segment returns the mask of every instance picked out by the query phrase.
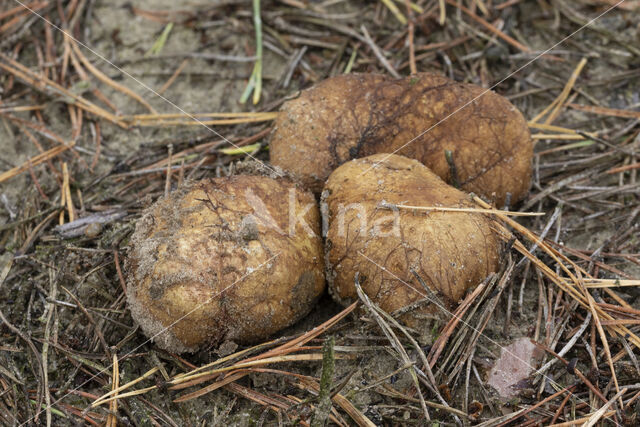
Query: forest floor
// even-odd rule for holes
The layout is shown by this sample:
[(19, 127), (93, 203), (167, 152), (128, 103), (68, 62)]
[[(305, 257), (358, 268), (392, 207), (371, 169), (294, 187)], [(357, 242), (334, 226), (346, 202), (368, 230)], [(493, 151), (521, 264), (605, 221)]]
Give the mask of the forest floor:
[[(633, 0), (465, 0), (371, 1), (313, 0), (247, 1), (3, 0), (0, 11), (0, 423), (8, 425), (306, 425), (316, 420), (321, 372), (333, 364), (331, 423), (342, 425), (425, 425), (427, 415), (434, 424), (528, 425), (577, 424), (598, 420), (604, 425), (638, 425), (640, 414), (640, 115), (640, 2)], [(428, 331), (408, 331), (409, 337), (379, 321), (363, 306), (344, 309), (325, 295), (306, 318), (254, 348), (229, 343), (193, 354), (175, 355), (155, 347), (134, 323), (126, 307), (126, 282), (122, 271), (130, 237), (142, 210), (164, 194), (170, 165), (169, 189), (197, 179), (227, 174), (232, 163), (252, 156), (267, 161), (273, 114), (252, 114), (277, 111), (286, 99), (326, 78), (349, 71), (407, 75), (413, 70), (443, 74), (457, 81), (482, 85), (508, 98), (527, 118), (535, 142), (534, 175), (530, 195), (513, 210), (544, 212), (544, 217), (515, 218), (528, 232), (506, 223), (527, 249), (543, 236), (533, 259), (524, 257), (515, 244), (506, 251), (503, 271), (484, 287), (460, 314)], [(489, 379), (505, 345), (537, 368), (555, 360), (544, 372), (525, 372), (515, 389), (501, 395)], [(240, 101), (257, 62), (253, 4), (260, 4), (262, 46), (261, 89), (257, 103)], [(332, 337), (336, 359), (314, 360), (280, 359), (241, 371), (233, 366), (246, 360), (306, 353), (321, 355)], [(87, 217), (93, 225), (74, 234), (59, 227)], [(118, 392), (119, 398), (104, 402), (97, 400), (113, 389), (116, 378), (120, 385), (141, 379)], [(196, 378), (193, 374), (211, 363), (228, 370)], [(251, 113), (229, 125), (230, 113)], [(425, 376), (425, 357), (433, 367), (433, 378)], [(564, 280), (568, 271), (581, 277), (575, 283)], [(398, 337), (383, 334), (388, 326)]]

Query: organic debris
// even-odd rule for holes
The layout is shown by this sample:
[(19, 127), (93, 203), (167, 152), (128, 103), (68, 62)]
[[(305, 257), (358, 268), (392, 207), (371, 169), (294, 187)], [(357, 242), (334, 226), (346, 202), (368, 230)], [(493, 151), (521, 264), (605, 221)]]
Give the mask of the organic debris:
[[(640, 52), (638, 45), (638, 1), (402, 0), (358, 1), (218, 1), (211, 4), (169, 1), (31, 0), (0, 4), (0, 400), (0, 423), (8, 425), (278, 425), (291, 424), (424, 425), (427, 419), (442, 424), (517, 425), (638, 424), (640, 361), (640, 111)], [(455, 309), (428, 320), (429, 328), (409, 328), (398, 321), (409, 311), (434, 303), (435, 294), (389, 314), (362, 293), (348, 308), (340, 308), (325, 296), (306, 319), (254, 347), (227, 342), (230, 354), (209, 347), (187, 357), (169, 353), (153, 345), (135, 325), (125, 305), (127, 289), (123, 266), (136, 220), (153, 201), (191, 181), (236, 174), (239, 160), (268, 160), (269, 135), (281, 104), (326, 78), (352, 72), (402, 77), (425, 71), (492, 90), (510, 100), (527, 119), (535, 144), (531, 191), (520, 204), (493, 207), (477, 197), (469, 214), (490, 216), (502, 244), (500, 269), (464, 296)], [(504, 347), (519, 338), (532, 342), (542, 358), (530, 363), (531, 373), (511, 399), (501, 399), (487, 380)], [(419, 286), (426, 280), (413, 270), (393, 273)], [(396, 203), (397, 209), (423, 211), (439, 207)], [(458, 173), (455, 155), (443, 153), (454, 179)]]

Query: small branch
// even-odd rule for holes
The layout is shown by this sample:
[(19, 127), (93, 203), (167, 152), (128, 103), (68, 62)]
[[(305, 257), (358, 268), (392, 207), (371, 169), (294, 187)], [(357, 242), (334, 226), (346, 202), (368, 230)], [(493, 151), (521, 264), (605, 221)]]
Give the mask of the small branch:
[(318, 404), (314, 415), (310, 423), (312, 427), (320, 427), (325, 425), (331, 411), (332, 406), (331, 395), (331, 388), (335, 367), (335, 353), (334, 349), (335, 341), (333, 335), (325, 340), (323, 347), (323, 364), (320, 384), (320, 388), (318, 396)]

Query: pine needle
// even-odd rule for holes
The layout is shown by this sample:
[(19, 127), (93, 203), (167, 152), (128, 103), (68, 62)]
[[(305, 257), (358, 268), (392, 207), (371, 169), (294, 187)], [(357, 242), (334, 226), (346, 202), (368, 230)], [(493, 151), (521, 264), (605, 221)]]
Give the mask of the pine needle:
[(390, 0), (381, 0), (384, 5), (390, 10), (395, 17), (402, 25), (406, 25), (407, 24), (407, 20), (406, 18), (394, 3)]
[(510, 216), (529, 217), (547, 215), (543, 212), (523, 212), (507, 211), (489, 208), (485, 209), (479, 208), (462, 208), (450, 207), (428, 206), (416, 206), (399, 204), (383, 203), (380, 206), (387, 208), (393, 209), (395, 208), (411, 210), (442, 212), (453, 212), (474, 213), (497, 214)]

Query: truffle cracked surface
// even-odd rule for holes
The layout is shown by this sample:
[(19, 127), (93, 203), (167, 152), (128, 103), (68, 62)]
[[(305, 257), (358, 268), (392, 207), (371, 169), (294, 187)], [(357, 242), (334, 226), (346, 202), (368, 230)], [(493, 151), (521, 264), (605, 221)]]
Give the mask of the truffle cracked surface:
[(453, 182), (450, 165), (444, 151), (451, 151), (461, 188), (468, 192), (473, 192), (494, 201), (501, 208), (510, 192), (512, 203), (521, 200), (529, 190), (532, 169), (533, 145), (526, 121), (520, 112), (504, 97), (475, 85), (460, 83), (435, 74), (420, 73), (400, 80), (377, 74), (353, 74), (337, 76), (323, 81), (284, 104), (277, 119), (270, 145), (271, 163), (295, 174), (314, 192), (319, 193), (332, 170), (349, 160), (379, 153), (394, 153), (418, 160), (447, 182)]
[(160, 347), (175, 352), (193, 351), (205, 345), (214, 345), (227, 339), (242, 342), (261, 340), (296, 321), (308, 313), (325, 287), (318, 207), (312, 194), (297, 187), (287, 179), (275, 179), (264, 176), (239, 175), (201, 181), (187, 188), (176, 191), (148, 208), (136, 226), (126, 267), (128, 277), (127, 298), (133, 318)]
[(468, 195), (448, 185), (418, 161), (395, 155), (380, 154), (346, 162), (331, 174), (323, 192), (323, 211), (326, 236), (325, 246), (329, 289), (334, 299), (346, 304), (357, 299), (354, 281), (356, 273), (360, 273), (363, 291), (386, 312), (393, 312), (429, 296), (411, 272), (415, 271), (432, 291), (440, 297), (444, 307), (429, 306), (425, 311), (432, 314), (453, 307), (467, 291), (480, 283), (492, 272), (497, 272), (500, 248), (499, 240), (491, 228), (491, 218), (483, 213), (423, 211), (384, 208), (390, 204), (396, 205), (456, 207), (477, 207), (469, 201)]

